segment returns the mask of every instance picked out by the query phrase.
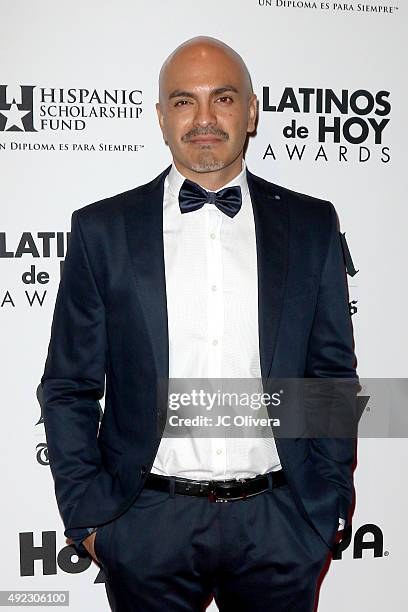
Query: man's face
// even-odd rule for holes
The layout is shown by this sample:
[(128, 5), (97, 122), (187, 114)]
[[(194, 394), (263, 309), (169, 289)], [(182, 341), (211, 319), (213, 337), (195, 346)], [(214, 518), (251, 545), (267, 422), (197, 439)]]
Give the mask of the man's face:
[(193, 46), (178, 53), (170, 62), (163, 73), (161, 82), (160, 101), (156, 106), (160, 124), (164, 137), (180, 170), (186, 169), (196, 172), (211, 172), (225, 168), (241, 157), (248, 132), (254, 131), (257, 111), (256, 95), (251, 95), (246, 74), (241, 65), (221, 49), (203, 46)]

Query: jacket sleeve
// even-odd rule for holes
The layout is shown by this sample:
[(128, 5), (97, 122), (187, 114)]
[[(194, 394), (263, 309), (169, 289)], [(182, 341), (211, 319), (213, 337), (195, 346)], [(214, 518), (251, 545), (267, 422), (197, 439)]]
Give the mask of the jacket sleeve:
[[(349, 428), (355, 420), (357, 391), (361, 389), (356, 371), (357, 360), (354, 351), (354, 343), (345, 266), (339, 230), (339, 221), (334, 207), (330, 202), (330, 238), (326, 258), (323, 264), (315, 316), (309, 341), (305, 375), (306, 378), (336, 378), (349, 379), (347, 385), (341, 384), (336, 385), (346, 388), (341, 406), (350, 413), (344, 417), (348, 424), (348, 431), (353, 431)], [(353, 483), (353, 467), (356, 449), (356, 437), (348, 434), (347, 437), (329, 436), (310, 438), (310, 455), (316, 469), (336, 487), (340, 497), (339, 515), (345, 519), (345, 527), (349, 526), (349, 514), (354, 492)], [(339, 419), (338, 412), (335, 418)]]
[(91, 268), (81, 227), (79, 211), (73, 211), (71, 219), (71, 233), (56, 299), (44, 372), (41, 378), (44, 421), (51, 472), (54, 480), (57, 503), (66, 528), (70, 527), (70, 514), (87, 486), (100, 469), (101, 461), (97, 438), (100, 411), (98, 400), (103, 397), (105, 385), (106, 334), (104, 305)]
[(72, 540), (73, 544), (77, 551), (82, 555), (89, 555), (88, 551), (83, 544), (83, 540), (85, 540), (88, 536), (97, 531), (96, 526), (95, 528), (90, 527), (88, 528), (76, 529), (74, 528), (65, 530), (65, 535)]

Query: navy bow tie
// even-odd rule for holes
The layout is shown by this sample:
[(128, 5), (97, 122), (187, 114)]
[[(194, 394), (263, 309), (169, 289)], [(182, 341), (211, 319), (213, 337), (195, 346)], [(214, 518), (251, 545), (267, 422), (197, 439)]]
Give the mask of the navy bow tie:
[(186, 178), (181, 187), (179, 194), (179, 203), (181, 214), (199, 209), (206, 203), (211, 203), (216, 204), (217, 208), (232, 218), (240, 210), (242, 202), (241, 186), (233, 186), (224, 188), (217, 192), (208, 192), (197, 184), (187, 179)]

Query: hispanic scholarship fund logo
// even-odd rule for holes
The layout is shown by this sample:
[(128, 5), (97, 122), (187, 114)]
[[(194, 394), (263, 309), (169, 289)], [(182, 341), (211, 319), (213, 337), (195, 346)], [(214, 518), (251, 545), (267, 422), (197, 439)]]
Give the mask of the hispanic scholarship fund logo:
[(0, 131), (5, 132), (72, 131), (81, 131), (85, 130), (90, 120), (97, 119), (105, 120), (114, 119), (139, 119), (142, 113), (142, 90), (134, 89), (130, 90), (122, 89), (103, 90), (82, 88), (48, 88), (31, 85), (0, 85)]

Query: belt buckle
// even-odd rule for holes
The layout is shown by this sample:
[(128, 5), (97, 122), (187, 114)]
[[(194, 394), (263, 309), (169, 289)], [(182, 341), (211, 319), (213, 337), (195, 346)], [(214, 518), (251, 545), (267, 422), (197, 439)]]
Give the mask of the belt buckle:
[(214, 502), (218, 502), (216, 503), (223, 502), (228, 502), (229, 500), (227, 499), (219, 498), (216, 493), (215, 491), (215, 487), (213, 486), (211, 486), (208, 496), (209, 501)]
[(226, 502), (228, 503), (230, 500), (217, 497), (216, 494), (210, 493), (209, 497), (210, 501), (213, 501), (217, 503)]
[[(223, 498), (218, 497), (215, 491), (216, 483), (214, 484), (213, 485), (214, 481), (211, 482), (210, 490), (208, 496), (209, 501), (214, 502), (228, 502), (241, 499), (245, 500), (247, 496), (247, 495), (244, 491), (241, 496), (237, 497), (234, 497), (229, 499)], [(245, 479), (239, 477), (238, 481), (245, 481)]]

